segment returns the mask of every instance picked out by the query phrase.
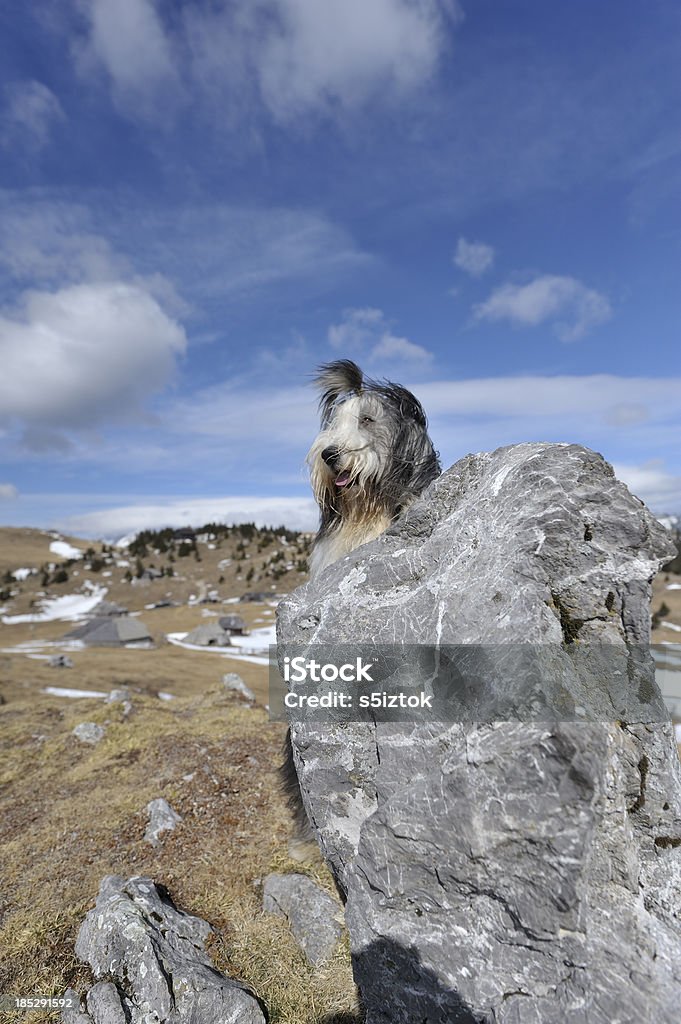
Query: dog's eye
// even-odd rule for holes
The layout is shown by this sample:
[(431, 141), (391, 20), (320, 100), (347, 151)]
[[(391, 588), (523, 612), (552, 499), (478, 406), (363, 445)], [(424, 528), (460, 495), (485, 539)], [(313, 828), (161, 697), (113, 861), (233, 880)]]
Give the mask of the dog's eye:
[(366, 415), (361, 417), (361, 421), (362, 425), (365, 425), (374, 423), (376, 421), (370, 416)]

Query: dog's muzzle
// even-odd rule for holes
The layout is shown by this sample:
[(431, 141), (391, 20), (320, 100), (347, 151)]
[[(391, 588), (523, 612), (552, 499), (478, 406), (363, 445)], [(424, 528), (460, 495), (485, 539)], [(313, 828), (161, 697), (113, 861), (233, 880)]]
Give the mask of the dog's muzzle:
[(338, 448), (334, 446), (330, 446), (321, 451), (321, 459), (332, 469), (336, 468), (340, 453)]
[(348, 486), (352, 481), (350, 471), (346, 469), (338, 473), (338, 464), (341, 454), (338, 448), (334, 446), (330, 446), (321, 451), (321, 458), (331, 471), (338, 474), (335, 480), (336, 486), (340, 488)]

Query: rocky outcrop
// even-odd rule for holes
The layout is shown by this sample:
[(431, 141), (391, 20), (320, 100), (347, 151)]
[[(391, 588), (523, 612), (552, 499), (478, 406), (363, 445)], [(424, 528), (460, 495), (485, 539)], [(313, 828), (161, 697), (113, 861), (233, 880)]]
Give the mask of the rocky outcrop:
[(264, 1024), (265, 1018), (256, 999), (245, 987), (217, 972), (205, 950), (204, 944), (211, 930), (206, 921), (179, 911), (150, 879), (138, 877), (126, 881), (116, 875), (103, 878), (95, 908), (89, 912), (80, 930), (76, 945), (76, 954), (92, 968), (96, 983), (87, 994), (84, 1008), (72, 992), (73, 1006), (62, 1013), (64, 1024), (201, 1024)]
[[(440, 693), (440, 713), (393, 719), (347, 713), (292, 715), (292, 744), (304, 802), (324, 854), (347, 897), (346, 913), (356, 977), (371, 1024), (482, 1022), (544, 1024), (678, 1021), (681, 998), (681, 775), (672, 729), (655, 684), (653, 662), (648, 653), (650, 580), (671, 551), (667, 534), (598, 455), (575, 445), (523, 444), (463, 459), (439, 478), (384, 536), (350, 554), (280, 604), (278, 622), (281, 664), (286, 652), (331, 652), (419, 644), (429, 651), (447, 651), (456, 700)], [(420, 681), (438, 696), (438, 671)]]

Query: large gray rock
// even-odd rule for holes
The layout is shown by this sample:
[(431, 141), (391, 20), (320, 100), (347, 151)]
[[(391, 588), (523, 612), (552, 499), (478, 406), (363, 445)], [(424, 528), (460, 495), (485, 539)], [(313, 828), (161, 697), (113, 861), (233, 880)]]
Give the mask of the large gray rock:
[(108, 876), (102, 881), (95, 908), (88, 913), (79, 933), (76, 945), (76, 954), (89, 964), (97, 981), (86, 996), (87, 1014), (80, 1005), (62, 1014), (65, 1024), (84, 1024), (88, 1020), (96, 1024), (261, 1024), (266, 1020), (257, 1001), (244, 986), (219, 974), (203, 948), (211, 928), (204, 920), (179, 911), (150, 879), (138, 877), (126, 881), (119, 876)]
[(263, 910), (284, 918), (288, 921), (292, 934), (312, 965), (318, 966), (330, 958), (336, 949), (342, 933), (342, 927), (338, 919), (342, 914), (341, 908), (326, 892), (310, 878), (304, 875), (271, 873), (265, 879), (263, 889)]
[[(465, 458), (437, 480), (386, 535), (348, 555), (281, 603), (278, 616), (280, 654), (303, 649), (315, 656), (338, 645), (387, 644), (459, 645), (490, 672), (467, 677), (448, 720), (387, 721), (292, 718), (292, 743), (304, 802), (324, 853), (347, 897), (346, 915), (356, 976), (371, 1024), (450, 1024), (455, 1021), (525, 1024), (677, 1022), (681, 1011), (681, 774), (672, 729), (655, 684), (648, 648), (650, 580), (670, 552), (669, 537), (599, 455), (574, 445), (524, 444)], [(523, 644), (541, 685), (524, 692), (512, 670), (503, 677), (503, 654)]]

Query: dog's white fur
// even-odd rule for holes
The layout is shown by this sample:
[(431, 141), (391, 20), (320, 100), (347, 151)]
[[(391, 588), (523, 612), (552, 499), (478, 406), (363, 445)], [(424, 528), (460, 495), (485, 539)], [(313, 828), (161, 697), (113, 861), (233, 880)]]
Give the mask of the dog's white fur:
[[(380, 449), (376, 443), (383, 412), (380, 401), (371, 395), (351, 397), (340, 405), (328, 426), (316, 438), (307, 456), (314, 495), (320, 507), (326, 498), (339, 514), (339, 526), (316, 543), (310, 559), (310, 575), (315, 576), (329, 565), (359, 546), (376, 538), (390, 525), (391, 517), (369, 500), (363, 481), (377, 477), (380, 470)], [(334, 445), (341, 452), (338, 467), (333, 472), (321, 457), (322, 451)], [(343, 470), (349, 472), (352, 484), (340, 491), (333, 482)], [(370, 426), (366, 418), (372, 419)]]
[[(322, 407), (324, 411), (323, 425), (307, 456), (313, 492), (321, 512), (321, 526), (310, 560), (310, 573), (312, 577), (351, 551), (381, 535), (439, 472), (439, 461), (427, 433), (425, 416), (415, 397), (399, 385), (365, 379), (357, 366), (347, 360), (321, 367), (318, 383), (323, 390)], [(338, 454), (331, 464), (322, 456), (330, 448)], [(342, 486), (337, 483), (342, 477), (346, 481)]]

